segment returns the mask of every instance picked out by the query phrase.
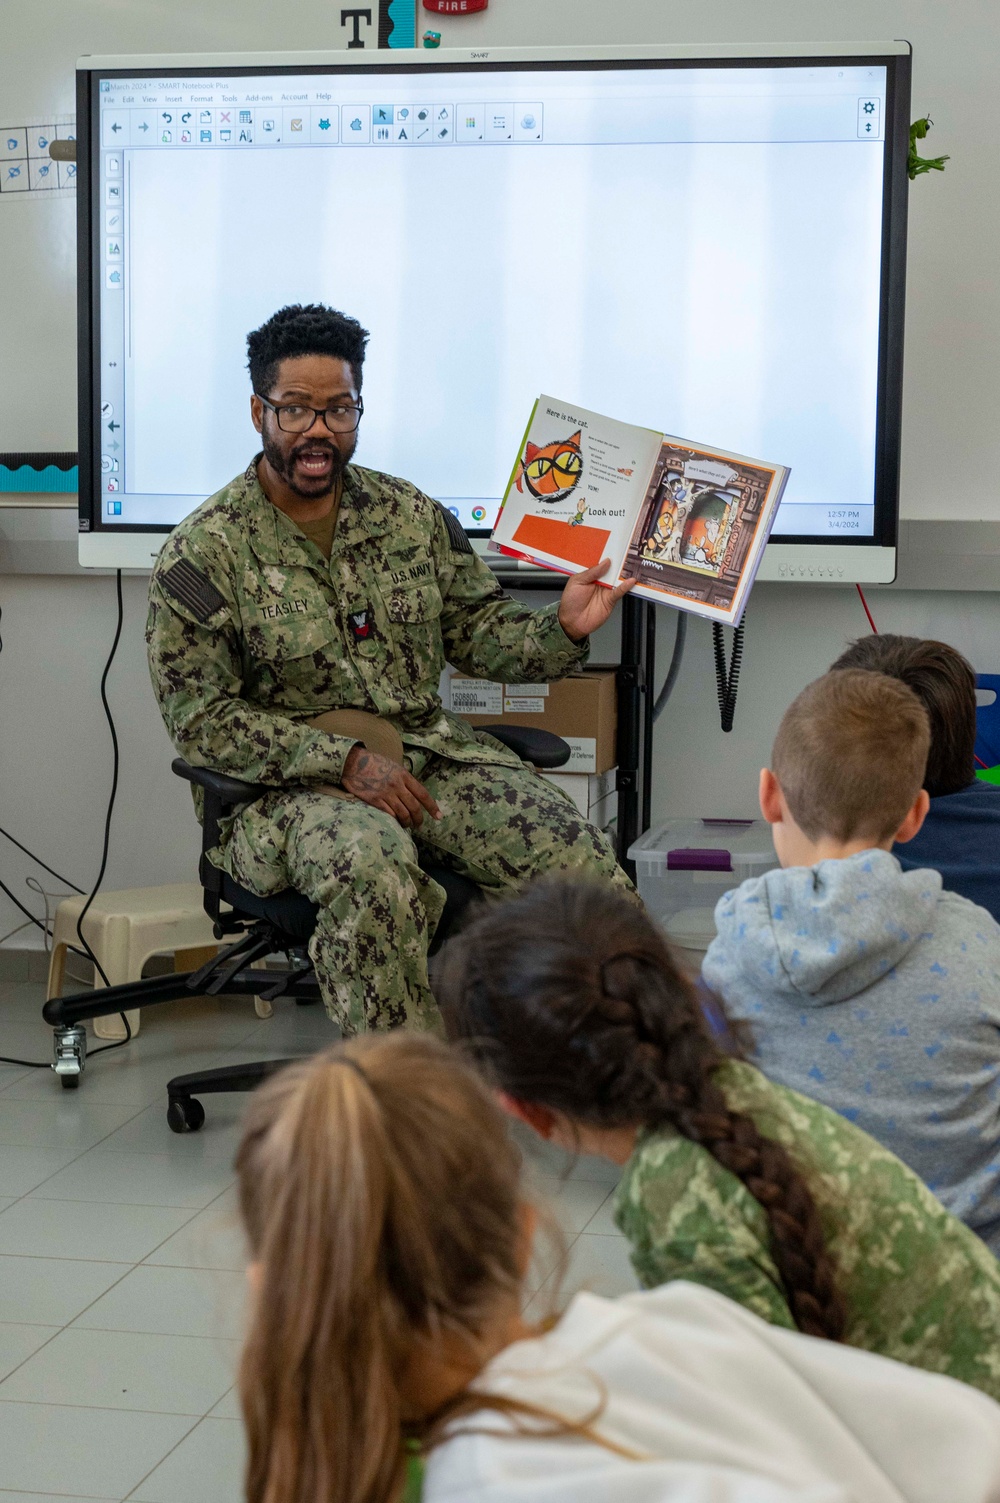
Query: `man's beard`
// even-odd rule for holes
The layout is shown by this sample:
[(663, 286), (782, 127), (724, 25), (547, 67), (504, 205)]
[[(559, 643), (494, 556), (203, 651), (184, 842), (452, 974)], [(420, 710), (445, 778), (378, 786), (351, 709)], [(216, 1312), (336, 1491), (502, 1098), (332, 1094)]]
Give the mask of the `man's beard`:
[[(345, 456), (328, 438), (309, 439), (297, 445), (286, 455), (271, 439), (262, 434), (264, 456), (273, 472), (278, 475), (294, 494), (306, 500), (317, 500), (334, 492), (350, 459), (355, 451), (357, 440), (356, 436)], [(331, 464), (329, 471), (324, 475), (313, 478), (306, 477), (297, 470), (295, 460), (302, 453), (319, 453), (330, 454)]]

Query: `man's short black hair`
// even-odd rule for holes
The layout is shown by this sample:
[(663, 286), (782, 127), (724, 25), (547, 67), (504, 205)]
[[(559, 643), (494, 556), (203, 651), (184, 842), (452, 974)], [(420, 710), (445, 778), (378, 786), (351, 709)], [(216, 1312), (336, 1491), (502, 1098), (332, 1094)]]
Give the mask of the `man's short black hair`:
[(259, 328), (247, 335), (248, 367), (254, 392), (264, 395), (271, 389), (277, 377), (278, 364), (286, 358), (317, 354), (343, 360), (350, 364), (357, 392), (361, 392), (363, 363), (369, 334), (357, 320), (336, 310), (317, 304), (293, 304), (280, 309)]

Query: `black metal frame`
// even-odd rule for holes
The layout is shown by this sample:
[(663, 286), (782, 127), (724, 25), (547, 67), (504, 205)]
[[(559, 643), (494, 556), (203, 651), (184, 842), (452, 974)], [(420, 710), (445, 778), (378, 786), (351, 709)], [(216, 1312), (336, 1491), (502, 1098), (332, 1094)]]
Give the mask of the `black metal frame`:
[[(363, 400), (359, 398), (358, 404), (340, 404), (344, 407), (351, 406), (358, 419), (351, 429), (332, 429), (327, 420), (327, 412), (331, 409), (314, 408), (302, 403), (285, 403), (275, 404), (255, 390), (254, 394), (264, 407), (274, 413), (279, 430), (286, 433), (301, 434), (308, 433), (315, 424), (317, 418), (322, 416), (324, 429), (330, 434), (356, 432), (364, 412)], [(313, 420), (305, 429), (287, 429), (282, 427), (280, 420), (281, 412), (296, 406), (313, 413)]]

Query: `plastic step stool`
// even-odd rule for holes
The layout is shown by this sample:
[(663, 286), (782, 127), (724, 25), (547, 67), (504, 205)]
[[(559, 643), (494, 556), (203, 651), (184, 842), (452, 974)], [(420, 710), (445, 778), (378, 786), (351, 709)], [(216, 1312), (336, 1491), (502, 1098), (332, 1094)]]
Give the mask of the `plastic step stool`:
[[(110, 986), (140, 979), (145, 963), (155, 954), (173, 952), (177, 970), (194, 969), (219, 947), (210, 921), (203, 908), (203, 888), (196, 882), (97, 894), (83, 921), (83, 934), (106, 973)], [(47, 992), (48, 999), (62, 994), (67, 948), (79, 948), (77, 921), (86, 901), (84, 895), (64, 899), (56, 910)], [(125, 1038), (125, 1031), (118, 1014), (92, 1019), (95, 1035), (107, 1039)], [(140, 1010), (126, 1013), (133, 1036), (139, 1032)], [(95, 988), (105, 984), (95, 972)]]

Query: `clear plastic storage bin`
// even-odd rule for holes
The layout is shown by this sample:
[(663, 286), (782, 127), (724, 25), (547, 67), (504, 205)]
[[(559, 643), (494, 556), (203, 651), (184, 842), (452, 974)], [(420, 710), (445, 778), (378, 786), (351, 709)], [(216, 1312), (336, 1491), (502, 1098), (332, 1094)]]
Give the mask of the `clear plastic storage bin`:
[(715, 936), (714, 909), (719, 897), (748, 878), (755, 877), (779, 865), (768, 824), (762, 820), (697, 820), (674, 818), (645, 833), (629, 848), (628, 857), (636, 862), (638, 891), (651, 916), (694, 968), (700, 969), (702, 957)]

